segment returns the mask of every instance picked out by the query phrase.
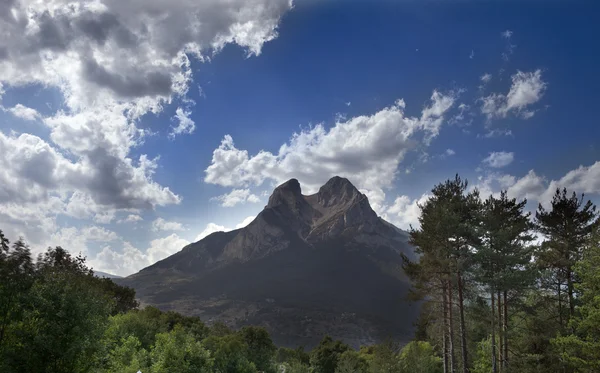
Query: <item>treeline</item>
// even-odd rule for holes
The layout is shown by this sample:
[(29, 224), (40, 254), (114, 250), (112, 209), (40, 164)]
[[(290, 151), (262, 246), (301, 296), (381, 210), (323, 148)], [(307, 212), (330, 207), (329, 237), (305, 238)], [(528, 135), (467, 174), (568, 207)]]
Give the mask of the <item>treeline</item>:
[(432, 197), (421, 206), (420, 229), (411, 229), (411, 240), (419, 255), (418, 263), (404, 258), (404, 270), (415, 284), (411, 296), (425, 301), (417, 327), (416, 339), (429, 342), (442, 359), (443, 373), (552, 372), (600, 372), (600, 245), (599, 220), (595, 205), (577, 194), (557, 189), (547, 210), (540, 203), (535, 214), (526, 212), (527, 201), (509, 198), (506, 190), (496, 196), (481, 196), (458, 176), (435, 186), (432, 191)]
[(207, 326), (198, 317), (186, 317), (174, 312), (163, 312), (153, 307), (139, 309), (132, 289), (120, 286), (109, 279), (95, 277), (82, 257), (74, 257), (61, 247), (51, 248), (34, 261), (26, 244), (20, 239), (11, 245), (0, 230), (0, 372), (5, 373), (146, 373), (255, 373), (259, 372), (280, 373), (434, 373), (441, 372), (442, 360), (435, 355), (434, 349), (428, 342), (413, 342), (402, 348), (391, 342), (354, 350), (344, 343), (324, 337), (320, 344), (311, 351), (276, 347), (265, 329), (251, 326), (235, 331), (220, 323)]

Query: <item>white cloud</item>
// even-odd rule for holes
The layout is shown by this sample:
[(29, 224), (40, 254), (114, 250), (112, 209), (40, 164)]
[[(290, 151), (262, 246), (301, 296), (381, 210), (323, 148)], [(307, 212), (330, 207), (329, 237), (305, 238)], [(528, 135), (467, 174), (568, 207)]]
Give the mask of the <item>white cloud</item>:
[(472, 50), (469, 56), (470, 59), (473, 59), (475, 55), (475, 54), (474, 50)]
[(89, 256), (88, 244), (91, 242), (102, 243), (107, 243), (119, 240), (118, 235), (114, 232), (101, 227), (93, 226), (87, 226), (79, 230), (77, 227), (64, 227), (58, 230), (49, 236), (48, 242), (45, 242), (46, 246), (42, 247), (33, 247), (39, 252), (45, 250), (47, 246), (53, 247), (56, 246), (60, 246), (69, 251), (77, 254), (81, 253), (85, 256)]
[(18, 104), (6, 110), (16, 117), (24, 120), (33, 121), (40, 119), (40, 114), (34, 109), (28, 107), (21, 104)]
[(506, 39), (510, 39), (512, 37), (513, 33), (514, 32), (510, 30), (506, 30), (501, 33), (501, 36)]
[(195, 125), (194, 121), (190, 117), (192, 111), (185, 111), (181, 108), (176, 108), (176, 114), (174, 118), (177, 119), (178, 124), (176, 127), (172, 127), (172, 130), (169, 134), (169, 138), (173, 138), (177, 135), (182, 134), (192, 134), (195, 129)]
[(159, 231), (181, 231), (185, 230), (185, 229), (182, 224), (177, 222), (167, 221), (160, 217), (158, 218), (152, 222), (152, 231), (158, 232)]
[(580, 166), (576, 169), (570, 171), (558, 180), (552, 180), (541, 197), (541, 202), (546, 203), (550, 202), (557, 188), (567, 188), (570, 192), (574, 191), (578, 193), (593, 194), (600, 194), (600, 160), (589, 166)]
[(207, 224), (203, 231), (196, 236), (195, 241), (198, 241), (213, 233), (218, 232), (227, 232), (236, 229), (242, 228), (246, 226), (256, 218), (256, 216), (249, 216), (239, 223), (233, 228), (226, 227), (212, 222)]
[(23, 203), (40, 203), (54, 196), (58, 197), (67, 207), (54, 213), (64, 212), (69, 215), (80, 218), (94, 217), (97, 222), (107, 223), (111, 221), (116, 210), (120, 209), (126, 211), (180, 202), (180, 197), (150, 179), (156, 167), (156, 160), (149, 160), (142, 155), (136, 165), (130, 158), (121, 159), (107, 155), (103, 150), (92, 157), (84, 156), (73, 162), (39, 137), (27, 134), (8, 137), (0, 132), (0, 146), (3, 150), (0, 156), (0, 206), (6, 202)]
[(383, 218), (400, 228), (405, 230), (409, 230), (411, 226), (417, 230), (420, 226), (419, 219), (421, 212), (419, 205), (423, 205), (430, 197), (430, 195), (426, 193), (420, 197), (412, 200), (407, 196), (398, 196), (392, 205), (387, 208), (382, 216)]
[(512, 163), (514, 159), (514, 152), (506, 152), (502, 151), (500, 152), (490, 152), (488, 157), (483, 160), (483, 163), (491, 167), (496, 168), (500, 168), (505, 167)]
[[(235, 0), (224, 2), (217, 0), (198, 1), (178, 0), (164, 2), (99, 0), (95, 1), (48, 1), (23, 0), (4, 2), (0, 6), (0, 34), (2, 38), (0, 65), (0, 96), (6, 92), (6, 88), (33, 87), (58, 90), (64, 99), (60, 106), (64, 108), (43, 118), (31, 108), (19, 104), (7, 110), (23, 119), (41, 119), (50, 131), (48, 140), (31, 135), (9, 136), (0, 134), (0, 224), (14, 232), (41, 240), (44, 232), (55, 231), (57, 214), (64, 213), (74, 217), (109, 224), (119, 212), (137, 213), (141, 210), (180, 203), (181, 197), (152, 179), (160, 158), (141, 154), (132, 157), (132, 150), (141, 145), (149, 132), (138, 124), (146, 113), (160, 114), (164, 107), (179, 99), (183, 102), (192, 78), (190, 57), (205, 61), (231, 42), (245, 48), (249, 56), (260, 54), (263, 44), (275, 38), (280, 17), (292, 7), (291, 0)], [(188, 112), (178, 109), (180, 122), (173, 132), (189, 132), (193, 131)], [(17, 204), (30, 214), (15, 214), (13, 207)], [(30, 224), (35, 215), (39, 223)]]
[(176, 234), (172, 234), (168, 236), (150, 241), (150, 247), (143, 252), (128, 242), (123, 242), (121, 250), (117, 250), (110, 246), (106, 246), (94, 257), (89, 259), (89, 263), (94, 269), (122, 276), (126, 276), (136, 272), (165, 258), (178, 252), (190, 242), (180, 237)]
[(256, 195), (251, 193), (249, 189), (234, 189), (229, 193), (221, 195), (217, 197), (212, 198), (213, 200), (217, 200), (221, 202), (221, 206), (226, 207), (233, 207), (239, 204), (243, 204), (247, 202), (254, 203), (260, 202), (260, 198)]
[(150, 242), (150, 246), (146, 252), (148, 258), (148, 262), (152, 264), (169, 256), (181, 250), (186, 245), (190, 244), (190, 242), (180, 237), (174, 233), (166, 237), (153, 240)]
[[(492, 129), (487, 132), (482, 136), (485, 138), (491, 138), (503, 136), (513, 136), (513, 134), (511, 130), (505, 129), (501, 129), (495, 128), (497, 129)], [(479, 134), (478, 137), (482, 137)]]
[(524, 72), (518, 71), (512, 78), (512, 85), (507, 95), (495, 93), (480, 99), (482, 103), (481, 112), (487, 116), (489, 120), (496, 118), (505, 118), (509, 114), (515, 114), (520, 116), (525, 119), (531, 118), (536, 112), (527, 108), (536, 103), (541, 99), (547, 87), (547, 83), (543, 81), (540, 69), (533, 72)]
[(87, 260), (93, 269), (121, 276), (127, 276), (136, 272), (149, 265), (148, 256), (128, 242), (124, 242), (120, 251), (113, 250), (110, 246), (106, 246), (97, 254), (95, 258)]
[(134, 223), (139, 221), (143, 221), (143, 219), (141, 216), (134, 214), (129, 214), (126, 218), (119, 221), (119, 222), (128, 223)]
[(415, 148), (420, 140), (426, 145), (438, 135), (446, 114), (455, 102), (454, 94), (444, 95), (434, 90), (429, 105), (424, 108), (420, 118), (404, 116), (405, 104), (403, 100), (396, 101), (394, 105), (385, 108), (369, 116), (360, 116), (345, 120), (339, 120), (328, 130), (321, 124), (293, 134), (289, 142), (282, 145), (276, 155), (266, 150), (250, 157), (248, 151), (236, 148), (230, 135), (225, 136), (218, 148), (214, 150), (211, 164), (205, 171), (205, 182), (230, 187), (247, 187), (251, 185), (261, 185), (265, 180), (270, 180), (277, 184), (292, 178), (298, 178), (305, 193), (313, 192), (331, 177), (335, 175), (347, 177), (360, 189), (383, 193), (383, 188), (389, 188), (396, 175), (398, 166), (408, 151)]
[(456, 152), (452, 149), (447, 149), (445, 153), (446, 155), (451, 156), (456, 154)]
[(4, 42), (4, 58), (0, 61), (1, 81), (7, 85), (41, 84), (59, 87), (64, 93), (70, 107), (87, 106), (106, 96), (127, 100), (148, 97), (169, 97), (172, 93), (187, 89), (188, 73), (186, 69), (184, 52), (201, 59), (209, 57), (211, 51), (220, 50), (229, 42), (247, 48), (249, 54), (259, 55), (264, 43), (276, 37), (279, 18), (292, 7), (290, 0), (234, 0), (225, 2), (214, 0), (196, 2), (184, 0), (165, 2), (99, 0), (94, 2), (82, 1), (48, 1), (22, 0), (10, 2), (1, 8), (1, 14), (12, 15), (3, 18), (0, 29)]
[(216, 224), (211, 222), (212, 223), (208, 223), (204, 230), (198, 234), (194, 241), (198, 241), (213, 233), (224, 231), (222, 232), (230, 231), (231, 229), (221, 225)]
[(481, 82), (482, 83), (478, 86), (479, 90), (483, 91), (491, 81), (492, 79), (492, 75), (489, 73), (485, 73), (479, 78)]
[(539, 176), (531, 169), (526, 175), (518, 179), (507, 189), (507, 193), (510, 198), (514, 198), (521, 199), (525, 198), (530, 199), (541, 201), (540, 197), (541, 193), (545, 188), (546, 182), (544, 178)]

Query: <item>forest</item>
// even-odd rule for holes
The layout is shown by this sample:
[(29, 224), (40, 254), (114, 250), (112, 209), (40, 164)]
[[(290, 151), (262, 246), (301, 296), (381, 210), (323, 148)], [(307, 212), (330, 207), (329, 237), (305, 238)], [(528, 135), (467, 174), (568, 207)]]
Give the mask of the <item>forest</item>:
[(151, 307), (140, 308), (133, 289), (117, 285), (110, 279), (96, 277), (84, 258), (59, 247), (50, 248), (34, 259), (30, 249), (22, 239), (12, 242), (0, 232), (0, 372), (72, 373), (79, 372), (108, 373), (216, 372), (221, 373), (269, 372), (296, 373), (399, 373), (600, 372), (600, 240), (599, 219), (595, 204), (574, 192), (558, 189), (547, 207), (539, 205), (535, 213), (527, 212), (527, 201), (510, 198), (506, 191), (494, 196), (482, 196), (458, 176), (433, 187), (430, 199), (421, 205), (420, 228), (410, 230), (411, 241), (420, 259), (415, 263), (404, 257), (404, 271), (415, 286), (406, 301), (421, 301), (422, 309), (412, 343), (401, 345), (390, 339), (378, 345), (364, 346), (357, 350), (326, 335), (314, 349), (276, 347), (265, 328), (250, 326), (235, 331), (218, 322), (208, 326), (197, 317), (189, 317)]

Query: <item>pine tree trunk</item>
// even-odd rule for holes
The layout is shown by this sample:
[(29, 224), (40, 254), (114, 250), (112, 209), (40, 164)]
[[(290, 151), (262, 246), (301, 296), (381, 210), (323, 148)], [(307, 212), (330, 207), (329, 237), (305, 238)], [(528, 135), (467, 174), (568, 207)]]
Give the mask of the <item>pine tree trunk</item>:
[(567, 280), (569, 308), (569, 315), (570, 319), (573, 318), (575, 310), (574, 301), (574, 289), (572, 275), (573, 277), (573, 272), (570, 267), (569, 269), (568, 267), (567, 274)]
[(443, 308), (443, 339), (442, 343), (443, 343), (443, 373), (449, 373), (449, 369), (448, 364), (449, 364), (448, 353), (448, 313), (447, 290), (447, 286), (443, 281), (443, 294), (442, 298)]
[(490, 292), (491, 298), (491, 326), (492, 338), (491, 342), (492, 362), (492, 373), (497, 373), (497, 364), (496, 347), (495, 324), (495, 295), (494, 290), (492, 287)]
[(466, 330), (464, 314), (463, 295), (463, 289), (462, 278), (460, 272), (457, 272), (457, 279), (459, 303), (460, 330), (461, 338), (461, 343), (462, 365), (462, 369), (463, 373), (469, 373), (468, 362), (467, 340), (466, 338)]
[(502, 317), (502, 310), (501, 293), (498, 289), (497, 294), (497, 308), (498, 316), (499, 344), (498, 348), (499, 354), (499, 365), (501, 373), (504, 369), (504, 360), (503, 351), (504, 344), (502, 330), (503, 330), (502, 323), (503, 318)]
[(559, 319), (560, 328), (562, 329), (563, 327), (562, 305), (562, 303), (561, 288), (562, 284), (559, 278), (558, 283), (558, 290), (557, 288), (558, 299)]
[(504, 290), (503, 297), (503, 332), (504, 354), (503, 352), (504, 360), (504, 367), (505, 369), (508, 365), (509, 358), (508, 351), (508, 311), (507, 292), (508, 291)]
[(452, 299), (453, 301), (452, 290), (452, 282), (448, 280), (448, 299), (449, 329), (448, 327), (449, 335), (449, 341), (450, 373), (456, 373), (456, 365), (454, 349), (454, 344), (453, 311), (453, 304)]

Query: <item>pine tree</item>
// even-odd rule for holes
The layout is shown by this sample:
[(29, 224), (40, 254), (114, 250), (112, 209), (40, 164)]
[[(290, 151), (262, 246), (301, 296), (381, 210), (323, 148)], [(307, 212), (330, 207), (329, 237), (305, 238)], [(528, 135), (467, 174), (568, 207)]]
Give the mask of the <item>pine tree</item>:
[[(558, 311), (561, 327), (567, 324), (569, 319), (574, 316), (576, 303), (575, 286), (578, 280), (574, 268), (575, 264), (581, 259), (582, 249), (600, 220), (596, 211), (596, 207), (589, 199), (584, 205), (584, 194), (579, 199), (575, 192), (568, 198), (566, 188), (562, 190), (557, 189), (551, 203), (551, 210), (548, 211), (540, 204), (536, 213), (535, 221), (538, 231), (544, 235), (547, 239), (542, 246), (538, 256), (538, 261), (543, 269), (549, 270), (553, 275), (558, 302)], [(563, 316), (563, 293), (566, 285), (566, 289), (568, 316), (566, 321)]]
[(478, 245), (477, 225), (480, 206), (478, 191), (467, 193), (468, 184), (457, 175), (454, 179), (435, 186), (432, 190), (432, 197), (421, 207), (420, 230), (411, 229), (411, 241), (420, 257), (418, 263), (411, 263), (405, 259), (405, 271), (415, 284), (416, 292), (423, 296), (427, 295), (442, 304), (440, 317), (443, 321), (443, 360), (444, 372), (454, 373), (457, 368), (454, 344), (454, 308), (458, 309), (459, 335), (461, 354), (460, 366), (464, 372), (468, 372), (468, 352), (464, 308), (464, 279), (470, 265), (473, 248)]
[[(524, 212), (527, 201), (518, 202), (514, 199), (509, 199), (504, 190), (497, 199), (491, 195), (483, 204), (481, 227), (482, 241), (475, 256), (479, 271), (478, 276), (479, 280), (489, 291), (491, 303), (491, 341), (492, 371), (497, 372), (497, 355), (500, 363), (500, 369), (504, 369), (508, 363), (509, 342), (508, 337), (509, 304), (510, 300), (509, 294), (521, 294), (524, 289), (533, 282), (534, 275), (531, 269), (532, 247), (528, 245), (533, 239), (531, 232), (530, 214)], [(498, 326), (498, 350), (496, 350), (496, 326)], [(498, 317), (496, 323), (496, 308)]]

